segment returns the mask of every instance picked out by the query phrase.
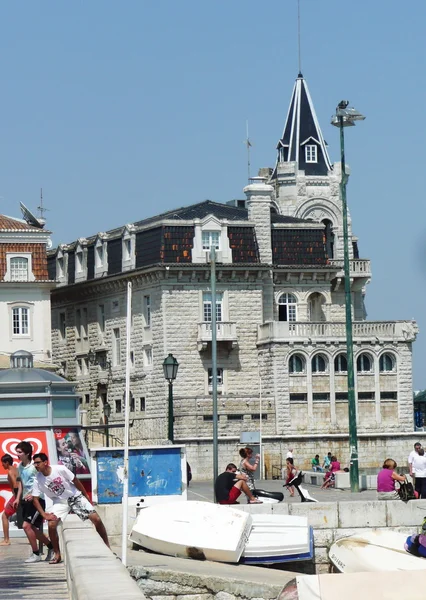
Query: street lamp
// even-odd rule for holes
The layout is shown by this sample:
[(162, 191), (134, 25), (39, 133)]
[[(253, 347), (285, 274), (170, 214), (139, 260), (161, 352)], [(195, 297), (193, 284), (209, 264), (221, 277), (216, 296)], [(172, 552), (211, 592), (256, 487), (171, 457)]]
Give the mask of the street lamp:
[(107, 402), (109, 401), (104, 401), (103, 405), (104, 423), (106, 427), (105, 428), (106, 442), (106, 446), (109, 447), (109, 420), (111, 413), (111, 405)]
[(337, 105), (336, 114), (332, 116), (331, 124), (339, 128), (340, 132), (341, 166), (341, 181), (340, 185), (343, 217), (344, 259), (346, 337), (347, 343), (347, 370), (349, 426), (350, 460), (350, 474), (351, 492), (359, 492), (359, 475), (358, 452), (354, 372), (352, 310), (349, 253), (346, 186), (348, 177), (346, 173), (344, 139), (344, 127), (355, 125), (355, 121), (364, 120), (365, 116), (349, 106), (349, 101), (343, 100)]
[(170, 442), (174, 443), (174, 425), (173, 402), (173, 383), (176, 378), (178, 370), (179, 364), (176, 358), (175, 358), (170, 352), (163, 362), (163, 370), (165, 379), (167, 380), (169, 385), (168, 402), (168, 438)]

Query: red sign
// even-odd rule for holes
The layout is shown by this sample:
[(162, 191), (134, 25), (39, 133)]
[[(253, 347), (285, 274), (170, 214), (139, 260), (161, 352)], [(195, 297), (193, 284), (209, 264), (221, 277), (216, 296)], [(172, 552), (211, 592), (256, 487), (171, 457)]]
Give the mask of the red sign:
[[(0, 431), (0, 456), (7, 454), (11, 455), (14, 461), (14, 465), (17, 466), (19, 462), (16, 452), (16, 445), (22, 441), (27, 441), (33, 446), (33, 455), (40, 452), (48, 453), (48, 449), (46, 435), (46, 431), (6, 431)], [(4, 475), (7, 473), (3, 468), (0, 461), (0, 475)]]

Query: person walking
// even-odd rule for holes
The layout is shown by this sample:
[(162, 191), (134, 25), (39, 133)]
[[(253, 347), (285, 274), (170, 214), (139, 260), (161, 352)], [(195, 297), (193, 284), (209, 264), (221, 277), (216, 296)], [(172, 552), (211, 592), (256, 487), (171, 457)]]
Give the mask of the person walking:
[(405, 482), (405, 476), (399, 474), (394, 470), (397, 468), (397, 464), (393, 459), (389, 458), (384, 461), (382, 468), (377, 477), (377, 484), (378, 500), (396, 500), (401, 498), (395, 488), (395, 482), (397, 481), (402, 483)]
[(32, 490), (37, 470), (31, 462), (33, 448), (29, 442), (23, 441), (16, 445), (16, 453), (20, 462), (18, 466), (18, 490), (14, 505), (22, 522), (22, 526), (32, 549), (32, 553), (29, 558), (24, 561), (26, 563), (33, 563), (40, 562), (41, 558), (38, 543), (41, 542), (48, 547), (48, 551), (45, 561), (51, 561), (53, 553), (53, 547), (51, 542), (47, 536), (42, 533), (43, 519), (39, 508), (44, 508), (44, 497), (40, 497), (39, 507), (34, 506), (33, 501)]
[(414, 474), (415, 486), (415, 490), (418, 494), (418, 499), (426, 499), (426, 456), (423, 448), (419, 447), (417, 454), (414, 457), (412, 463), (412, 470)]
[(290, 496), (294, 498), (294, 492), (295, 490), (293, 486), (288, 485), (291, 480), (297, 475), (297, 470), (295, 466), (294, 465), (294, 461), (292, 457), (290, 457), (286, 459), (286, 464), (287, 470), (286, 481), (285, 485), (286, 485), (289, 491)]
[(3, 469), (7, 471), (7, 479), (13, 494), (5, 506), (2, 515), (3, 540), (0, 544), (0, 546), (5, 546), (10, 545), (9, 528), (9, 519), (16, 513), (16, 507), (13, 505), (18, 492), (18, 484), (17, 480), (18, 476), (18, 469), (13, 464), (13, 460), (12, 455), (6, 454), (1, 457), (1, 462)]
[[(34, 454), (34, 463), (37, 473), (32, 490), (33, 502), (42, 517), (48, 521), (49, 533), (55, 555), (48, 563), (57, 564), (61, 562), (61, 557), (57, 529), (59, 522), (64, 520), (71, 511), (84, 521), (88, 519), (92, 522), (96, 530), (108, 548), (110, 547), (105, 526), (90, 501), (86, 491), (82, 484), (68, 468), (62, 465), (49, 465), (48, 456), (44, 453)], [(53, 504), (50, 514), (46, 512), (41, 504), (41, 498), (43, 494), (52, 499)]]

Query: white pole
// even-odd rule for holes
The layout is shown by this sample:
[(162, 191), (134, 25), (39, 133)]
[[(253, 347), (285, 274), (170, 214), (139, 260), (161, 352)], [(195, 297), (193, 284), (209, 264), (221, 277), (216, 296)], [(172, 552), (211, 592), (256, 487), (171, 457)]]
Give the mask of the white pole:
[(132, 286), (132, 282), (128, 282), (127, 289), (127, 303), (126, 326), (126, 358), (125, 391), (125, 407), (124, 450), (124, 462), (123, 485), (122, 510), (122, 564), (127, 567), (127, 533), (128, 511), (128, 475), (129, 453), (129, 426), (130, 404), (130, 368), (131, 364), (130, 357), (131, 327)]

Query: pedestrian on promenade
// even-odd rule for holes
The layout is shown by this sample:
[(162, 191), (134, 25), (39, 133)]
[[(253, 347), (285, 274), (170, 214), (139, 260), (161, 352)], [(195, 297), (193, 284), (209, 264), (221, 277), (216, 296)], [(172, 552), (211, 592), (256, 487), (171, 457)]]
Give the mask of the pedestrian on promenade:
[(18, 512), (18, 527), (20, 519), (22, 522), (22, 526), (30, 544), (32, 552), (29, 558), (24, 561), (27, 563), (35, 563), (41, 561), (41, 559), (38, 542), (42, 542), (49, 549), (45, 561), (50, 561), (53, 555), (53, 547), (48, 537), (42, 533), (43, 518), (39, 509), (45, 505), (44, 497), (40, 497), (39, 507), (35, 507), (33, 503), (32, 489), (37, 472), (31, 461), (33, 449), (29, 442), (24, 441), (16, 444), (16, 453), (20, 462), (18, 466), (18, 490), (14, 505)]
[(415, 490), (418, 494), (419, 499), (426, 499), (426, 456), (423, 448), (420, 448), (415, 456), (414, 456), (412, 464), (412, 470), (414, 474), (415, 484)]
[[(89, 519), (106, 545), (110, 547), (105, 526), (90, 501), (86, 491), (82, 484), (68, 468), (62, 465), (49, 465), (48, 456), (44, 453), (34, 454), (34, 465), (38, 472), (33, 485), (33, 501), (43, 518), (48, 521), (49, 533), (54, 548), (54, 557), (50, 560), (50, 564), (57, 564), (61, 562), (61, 558), (57, 528), (60, 521), (65, 519), (71, 510), (83, 521)], [(50, 514), (45, 511), (40, 499), (43, 494), (52, 499), (53, 504)]]
[(229, 463), (226, 468), (225, 472), (221, 473), (217, 478), (214, 486), (216, 501), (220, 504), (224, 504), (228, 505), (233, 504), (237, 504), (237, 500), (243, 491), (249, 502), (251, 504), (259, 504), (262, 502), (255, 498), (247, 484), (247, 474), (237, 473), (237, 468), (235, 464)]
[(377, 484), (378, 500), (394, 500), (401, 499), (395, 488), (395, 482), (397, 481), (402, 483), (405, 482), (405, 476), (399, 474), (395, 471), (397, 464), (393, 459), (389, 458), (384, 461), (382, 469), (378, 474), (377, 479)]
[(285, 485), (289, 487), (288, 488), (290, 496), (294, 497), (294, 489), (296, 489), (292, 486), (288, 486), (288, 485), (291, 480), (297, 475), (297, 470), (295, 466), (294, 465), (294, 461), (292, 457), (290, 457), (286, 459), (286, 469), (287, 467), (286, 481)]
[(414, 450), (411, 451), (408, 457), (409, 473), (412, 478), (413, 482), (414, 485), (415, 483), (415, 474), (413, 470), (413, 462), (414, 458), (418, 455), (419, 451), (422, 447), (421, 443), (419, 442), (418, 442), (414, 444)]
[(18, 476), (18, 469), (13, 464), (13, 460), (12, 455), (6, 454), (1, 457), (2, 466), (7, 472), (7, 479), (13, 494), (5, 506), (2, 515), (3, 540), (0, 544), (0, 546), (5, 546), (10, 545), (9, 528), (9, 520), (16, 512), (16, 507), (13, 505), (18, 492), (18, 484), (17, 480)]
[(335, 473), (340, 471), (341, 467), (340, 463), (335, 456), (331, 456), (331, 461), (328, 472), (325, 474), (324, 481), (320, 489), (326, 489), (332, 486), (334, 486), (335, 482)]
[(322, 466), (325, 471), (329, 471), (328, 470), (331, 464), (332, 457), (332, 453), (331, 452), (327, 452), (329, 453), (324, 457), (323, 464)]
[(320, 465), (320, 461), (318, 453), (311, 461), (311, 466), (313, 471), (316, 472), (322, 472), (323, 470), (321, 466)]

